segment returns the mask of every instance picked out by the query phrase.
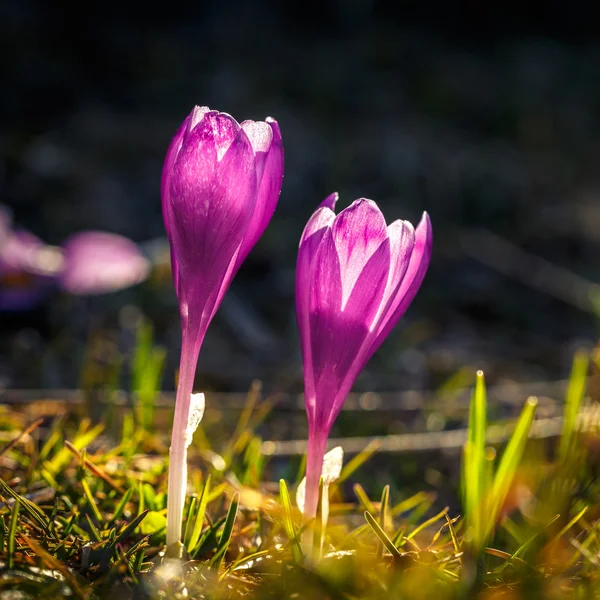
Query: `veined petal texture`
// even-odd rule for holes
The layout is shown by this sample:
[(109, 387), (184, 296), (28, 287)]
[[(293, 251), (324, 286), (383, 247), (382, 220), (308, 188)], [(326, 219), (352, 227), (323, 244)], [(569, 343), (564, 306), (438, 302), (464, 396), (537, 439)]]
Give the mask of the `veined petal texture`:
[(356, 378), (368, 360), (412, 301), (425, 274), (431, 251), (431, 229), (429, 218), (425, 215), (416, 231), (409, 222), (397, 221), (387, 226), (383, 214), (372, 200), (360, 199), (334, 217), (333, 210), (336, 198), (332, 195), (323, 202), (308, 222), (301, 239), (297, 264), (296, 287), (296, 302), (304, 369), (306, 406), (310, 426), (328, 432)]
[(275, 120), (237, 122), (231, 115), (196, 106), (177, 131), (168, 149), (162, 173), (161, 188), (163, 218), (170, 245), (173, 277), (183, 319), (192, 316), (206, 328), (238, 268), (264, 231), (274, 211), (280, 192), (283, 174), (283, 149), (279, 127)]

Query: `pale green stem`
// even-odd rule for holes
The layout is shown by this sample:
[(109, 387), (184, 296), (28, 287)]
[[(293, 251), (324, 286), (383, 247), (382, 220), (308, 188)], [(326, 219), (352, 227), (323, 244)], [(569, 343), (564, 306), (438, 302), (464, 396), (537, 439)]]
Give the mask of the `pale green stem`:
[(190, 336), (184, 324), (183, 330), (179, 377), (177, 391), (170, 450), (170, 458), (168, 484), (166, 541), (168, 546), (181, 540), (181, 532), (187, 482), (187, 450), (185, 442), (185, 434), (188, 424), (190, 405), (190, 397), (192, 392), (198, 356), (198, 346)]
[[(325, 452), (327, 440), (327, 432), (322, 431), (314, 432), (313, 427), (309, 426), (306, 478), (305, 503), (304, 508), (304, 521), (306, 523), (315, 519), (317, 514), (319, 495), (319, 487), (323, 464), (323, 459)], [(305, 552), (309, 557), (313, 557), (314, 551), (313, 547), (314, 543), (314, 530), (313, 525), (309, 525), (303, 535), (302, 543)]]

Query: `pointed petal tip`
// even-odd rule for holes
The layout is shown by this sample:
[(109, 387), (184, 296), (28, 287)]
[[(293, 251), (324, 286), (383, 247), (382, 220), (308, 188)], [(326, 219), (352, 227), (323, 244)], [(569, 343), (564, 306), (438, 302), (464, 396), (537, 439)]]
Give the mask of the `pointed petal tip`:
[(378, 212), (382, 214), (382, 212), (379, 207), (377, 203), (373, 200), (363, 197), (362, 197), (355, 200), (346, 210), (353, 208), (355, 209), (360, 208), (365, 208), (374, 209)]
[(415, 228), (417, 232), (423, 232), (427, 238), (431, 238), (432, 234), (432, 226), (430, 217), (427, 211), (424, 211), (420, 221), (416, 228)]
[(339, 213), (338, 217), (343, 213), (358, 215), (363, 214), (367, 218), (381, 218), (385, 224), (385, 218), (381, 210), (375, 201), (367, 198), (358, 198), (342, 211)]
[(244, 131), (249, 139), (255, 154), (258, 152), (268, 152), (272, 144), (274, 135), (273, 128), (264, 122), (258, 121), (247, 120), (241, 123), (241, 127)]
[(265, 122), (271, 127), (273, 134), (273, 143), (278, 145), (282, 145), (282, 140), (281, 131), (278, 123), (275, 119), (271, 117), (266, 117)]
[(188, 132), (192, 130), (204, 117), (207, 113), (211, 112), (209, 107), (205, 106), (201, 106), (195, 105), (187, 118), (188, 120)]
[(335, 208), (337, 202), (339, 198), (339, 196), (338, 192), (334, 192), (327, 196), (319, 206), (319, 208), (324, 207), (328, 208), (334, 212)]

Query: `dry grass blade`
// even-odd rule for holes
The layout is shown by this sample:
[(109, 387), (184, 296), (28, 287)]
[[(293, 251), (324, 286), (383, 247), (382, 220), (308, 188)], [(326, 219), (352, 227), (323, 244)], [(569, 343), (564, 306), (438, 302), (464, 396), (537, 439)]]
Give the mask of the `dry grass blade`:
[(124, 489), (107, 475), (102, 469), (90, 461), (88, 457), (83, 455), (71, 442), (65, 440), (64, 444), (67, 449), (72, 452), (89, 471), (104, 481), (110, 486), (121, 494), (125, 493)]
[(19, 434), (12, 440), (5, 445), (0, 451), (0, 456), (2, 456), (17, 445), (22, 440), (29, 435), (34, 431), (44, 422), (44, 418), (40, 418), (35, 421)]
[(57, 559), (45, 550), (35, 541), (22, 533), (17, 533), (25, 545), (27, 545), (33, 553), (40, 557), (47, 568), (58, 571), (69, 585), (76, 596), (82, 599), (87, 599), (90, 593), (82, 588), (77, 581), (68, 567), (61, 561)]

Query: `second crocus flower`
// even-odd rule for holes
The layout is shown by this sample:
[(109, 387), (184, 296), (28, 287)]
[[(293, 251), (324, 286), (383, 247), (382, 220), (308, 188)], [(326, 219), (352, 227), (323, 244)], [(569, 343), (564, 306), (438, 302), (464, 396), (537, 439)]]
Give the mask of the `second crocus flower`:
[(421, 284), (429, 263), (432, 240), (430, 220), (426, 212), (415, 230), (409, 222), (398, 220), (388, 225), (375, 202), (361, 198), (337, 215), (333, 212), (338, 194), (332, 194), (319, 207), (308, 222), (301, 238), (297, 262), (296, 285), (296, 305), (304, 368), (305, 398), (309, 432), (304, 515), (306, 519), (314, 519), (317, 511), (320, 475), (329, 432), (357, 376), (408, 307)]
[(163, 218), (170, 246), (174, 282), (179, 304), (182, 329), (182, 347), (171, 448), (168, 491), (167, 544), (180, 540), (185, 483), (186, 448), (184, 438), (190, 407), (190, 399), (199, 352), (208, 326), (237, 270), (266, 227), (274, 211), (281, 188), (283, 173), (283, 150), (280, 132), (276, 121), (269, 118), (264, 122), (246, 121), (240, 124), (231, 115), (196, 106), (178, 130), (168, 150), (163, 169), (161, 189)]

